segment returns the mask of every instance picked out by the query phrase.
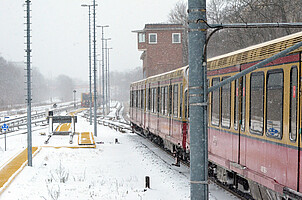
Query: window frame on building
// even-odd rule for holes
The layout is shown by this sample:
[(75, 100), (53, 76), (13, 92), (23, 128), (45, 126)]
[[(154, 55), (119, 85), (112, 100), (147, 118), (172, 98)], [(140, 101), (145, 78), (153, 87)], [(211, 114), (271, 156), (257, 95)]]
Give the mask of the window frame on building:
[[(181, 42), (181, 33), (172, 33), (172, 43), (175, 44), (180, 44)], [(178, 37), (179, 39), (179, 41), (175, 41), (174, 38), (175, 34), (176, 35), (180, 36)]]
[(138, 42), (141, 43), (145, 43), (145, 33), (138, 33)]
[[(148, 40), (149, 44), (157, 44), (157, 33), (149, 33), (148, 36)], [(155, 40), (153, 43), (151, 40), (151, 36), (155, 36)]]

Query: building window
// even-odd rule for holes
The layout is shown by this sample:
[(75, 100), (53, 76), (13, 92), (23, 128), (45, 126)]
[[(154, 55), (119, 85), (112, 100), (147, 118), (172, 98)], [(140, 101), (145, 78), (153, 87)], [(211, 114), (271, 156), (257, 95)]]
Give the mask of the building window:
[(172, 43), (181, 43), (181, 34), (179, 33), (172, 33)]
[(155, 33), (149, 33), (149, 44), (156, 44), (157, 42), (157, 34)]
[(144, 43), (145, 41), (145, 33), (139, 33), (138, 35), (139, 43)]

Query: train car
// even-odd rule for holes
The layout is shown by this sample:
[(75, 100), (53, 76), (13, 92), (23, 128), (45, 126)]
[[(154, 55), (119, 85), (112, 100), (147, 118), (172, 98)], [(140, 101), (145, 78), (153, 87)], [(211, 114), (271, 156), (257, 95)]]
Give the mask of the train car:
[[(209, 94), (208, 119), (208, 128), (209, 172), (221, 182), (240, 189), (244, 192), (251, 194), (254, 199), (266, 200), (283, 199), (302, 199), (302, 184), (301, 121), (301, 59), (302, 47), (285, 56), (280, 58)], [(141, 114), (145, 118), (140, 124), (132, 120), (134, 127), (153, 137), (166, 148), (172, 151), (180, 150), (188, 160), (189, 144), (188, 120), (189, 116), (187, 94), (188, 71), (186, 67), (177, 70), (145, 79), (142, 88), (144, 95), (140, 96), (145, 103), (141, 108)], [(302, 41), (302, 32), (291, 35), (217, 57), (208, 60), (208, 85), (212, 86), (227, 78), (236, 74), (274, 55), (298, 42)], [(182, 75), (177, 77), (177, 71), (182, 71)], [(173, 114), (176, 106), (178, 111), (177, 115)], [(132, 104), (132, 113), (137, 109)], [(167, 109), (161, 103), (166, 101)], [(132, 95), (135, 90), (132, 86)], [(174, 103), (175, 98), (178, 102)]]
[[(251, 191), (252, 196), (256, 199), (274, 199), (290, 197), (292, 199), (301, 199), (302, 186), (301, 171), (301, 139), (299, 132), (301, 125), (300, 87), (301, 67), (301, 48), (288, 55), (280, 58), (231, 83), (226, 85), (210, 94), (209, 105), (209, 124), (208, 137), (209, 159), (215, 166), (216, 171), (220, 171), (220, 180), (224, 182), (233, 182), (238, 181)], [(302, 32), (264, 43), (231, 53), (208, 60), (208, 79), (211, 86), (243, 70), (248, 68), (265, 59), (274, 55), (298, 42), (302, 41)]]
[[(81, 96), (81, 107), (82, 107), (88, 108), (89, 106), (89, 104), (90, 100), (89, 102), (90, 94), (88, 93), (82, 93)], [(94, 102), (93, 95), (92, 96), (92, 108), (94, 106)]]
[(161, 145), (173, 152), (180, 148), (182, 149), (183, 158), (188, 157), (189, 145), (189, 141), (187, 117), (187, 109), (184, 108), (188, 106), (187, 98), (188, 78), (188, 67), (185, 67), (163, 74), (150, 77), (144, 80), (132, 83), (130, 87), (131, 94), (130, 107), (130, 116), (133, 127), (155, 140)]

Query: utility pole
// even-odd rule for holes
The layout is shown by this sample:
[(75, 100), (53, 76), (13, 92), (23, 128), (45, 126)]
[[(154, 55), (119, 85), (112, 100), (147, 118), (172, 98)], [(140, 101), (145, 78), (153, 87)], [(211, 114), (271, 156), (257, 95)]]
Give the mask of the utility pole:
[(30, 0), (26, 0), (27, 12), (27, 24), (26, 22), (27, 28), (26, 30), (27, 34), (27, 40), (26, 45), (27, 43), (27, 49), (25, 50), (27, 54), (27, 69), (26, 67), (27, 73), (27, 138), (28, 146), (27, 144), (28, 156), (28, 166), (32, 166), (32, 139), (31, 120), (31, 48), (30, 46), (31, 42), (30, 37), (31, 39), (30, 32), (30, 23), (31, 25), (30, 18), (30, 6), (31, 2)]
[(105, 41), (105, 49), (104, 47), (105, 53), (105, 96), (106, 110), (106, 114), (108, 114), (108, 47), (107, 49), (108, 40), (111, 40), (111, 38), (104, 39)]
[(94, 40), (93, 38), (94, 48), (94, 136), (97, 136), (97, 98), (96, 77), (96, 25), (95, 21), (96, 19), (95, 6), (96, 8), (95, 0), (93, 0), (93, 14), (94, 26), (93, 30), (94, 34), (93, 33)]
[(102, 26), (96, 26), (99, 27), (103, 30), (101, 31), (102, 33), (102, 39), (101, 37), (102, 43), (102, 103), (103, 109), (102, 107), (103, 113), (104, 116), (105, 114), (105, 102), (104, 95), (105, 97), (104, 91), (105, 93), (104, 88), (104, 83), (105, 85), (104, 78), (104, 33), (103, 29), (106, 27), (109, 27), (109, 25), (106, 25)]
[(205, 23), (206, 21), (206, 0), (188, 0), (188, 7), (189, 37), (189, 98), (190, 120), (190, 171), (191, 193), (191, 200), (208, 200), (208, 154), (207, 131), (207, 74), (206, 55), (203, 54), (206, 40), (207, 27)]
[(90, 125), (92, 125), (92, 83), (91, 66), (91, 16), (90, 7), (94, 5), (88, 5), (84, 4), (80, 6), (87, 7), (89, 8), (89, 109), (90, 113), (89, 117)]
[(107, 48), (108, 52), (108, 61), (107, 65), (108, 63), (107, 68), (108, 66), (107, 72), (108, 78), (107, 76), (108, 82), (108, 103), (109, 107), (108, 105), (109, 109), (109, 114), (110, 112), (110, 72), (109, 68), (110, 70), (109, 65), (110, 57), (109, 59), (110, 51), (111, 50), (114, 48)]

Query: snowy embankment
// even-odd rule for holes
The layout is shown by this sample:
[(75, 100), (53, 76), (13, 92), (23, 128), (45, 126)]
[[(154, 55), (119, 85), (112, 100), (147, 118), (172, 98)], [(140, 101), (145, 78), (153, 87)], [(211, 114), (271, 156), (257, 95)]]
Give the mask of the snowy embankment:
[[(165, 163), (160, 160), (155, 156), (142, 144), (132, 139), (135, 135), (129, 133), (122, 134), (106, 127), (98, 126), (98, 132), (99, 136), (95, 140), (103, 143), (97, 145), (97, 149), (77, 149), (63, 148), (57, 149), (48, 147), (44, 147), (33, 160), (33, 167), (26, 167), (0, 197), (0, 199), (55, 199), (56, 194), (58, 194), (58, 199), (130, 199), (189, 199), (189, 185), (186, 177), (173, 170)], [(92, 131), (93, 129), (86, 120), (80, 118), (77, 127), (77, 131)], [(50, 145), (57, 145), (57, 143), (68, 145), (68, 137), (60, 136), (55, 136), (50, 140)], [(41, 136), (37, 133), (34, 133), (35, 143), (44, 142), (45, 136)], [(151, 180), (151, 189), (145, 189), (145, 176), (149, 176)], [(119, 144), (114, 144), (115, 138), (118, 138)]]

